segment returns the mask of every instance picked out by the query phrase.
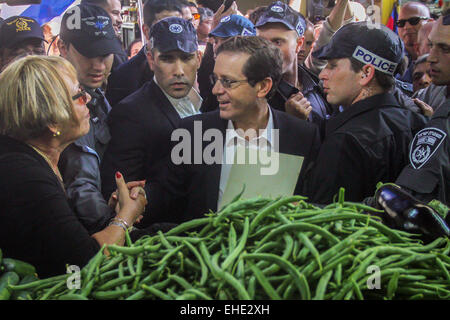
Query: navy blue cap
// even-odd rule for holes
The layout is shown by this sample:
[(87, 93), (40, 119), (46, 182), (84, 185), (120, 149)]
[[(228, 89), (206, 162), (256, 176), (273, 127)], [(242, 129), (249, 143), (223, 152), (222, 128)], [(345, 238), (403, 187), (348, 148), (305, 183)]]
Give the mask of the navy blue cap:
[(379, 25), (375, 26), (365, 21), (361, 21), (347, 24), (340, 28), (332, 37), (328, 43), (317, 50), (313, 52), (313, 56), (320, 59), (335, 59), (352, 57), (365, 64), (372, 64), (377, 70), (390, 75), (395, 75), (398, 64), (402, 61), (404, 46), (398, 35), (384, 25)]
[(215, 29), (212, 30), (209, 35), (210, 36), (225, 38), (237, 36), (256, 36), (256, 30), (254, 25), (251, 21), (244, 17), (240, 15), (232, 14), (233, 15), (226, 16), (220, 20), (220, 22)]
[(34, 38), (37, 39), (45, 40), (42, 30), (38, 22), (31, 18), (23, 16), (14, 16), (6, 19), (1, 23), (0, 32), (0, 47), (7, 48), (11, 48), (23, 41)]
[(263, 11), (255, 25), (257, 28), (262, 26), (268, 23), (281, 23), (285, 25), (289, 30), (295, 30), (299, 36), (303, 36), (306, 28), (306, 21), (303, 15), (298, 12), (294, 10), (287, 4), (280, 1), (276, 1), (270, 5)]
[(60, 35), (61, 39), (71, 44), (84, 56), (90, 58), (112, 54), (120, 54), (122, 50), (120, 43), (117, 38), (109, 14), (102, 8), (98, 6), (86, 4), (80, 4), (69, 9), (64, 15), (61, 22)]
[(149, 36), (150, 38), (150, 49), (156, 48), (161, 52), (166, 52), (178, 50), (188, 53), (192, 53), (198, 50), (197, 34), (195, 28), (192, 23), (184, 19), (177, 17), (167, 17), (159, 21), (151, 27)]

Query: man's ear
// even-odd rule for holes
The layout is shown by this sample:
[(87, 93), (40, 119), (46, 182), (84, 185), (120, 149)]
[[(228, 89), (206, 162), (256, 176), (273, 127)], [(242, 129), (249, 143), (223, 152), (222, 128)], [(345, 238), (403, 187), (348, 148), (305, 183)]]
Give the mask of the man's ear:
[(298, 37), (297, 39), (296, 54), (298, 54), (304, 42), (304, 36), (300, 36), (302, 37)]
[[(148, 46), (146, 52), (146, 57), (150, 68), (153, 72), (154, 70), (154, 64), (155, 62), (154, 57), (152, 51), (153, 50), (148, 49)], [(146, 45), (148, 45), (147, 43)]]
[(374, 66), (369, 64), (365, 64), (360, 72), (361, 74), (360, 85), (363, 86), (367, 86), (375, 77), (375, 72), (376, 70)]
[(68, 46), (64, 41), (59, 38), (57, 42), (57, 45), (60, 53), (62, 57), (66, 58), (68, 53)]
[(150, 28), (147, 24), (143, 24), (143, 28), (142, 29), (145, 37), (148, 42), (149, 40), (149, 36)]
[(256, 84), (257, 88), (257, 97), (260, 98), (264, 98), (267, 96), (271, 89), (273, 85), (273, 81), (272, 78), (268, 77), (266, 77), (266, 78), (260, 81)]

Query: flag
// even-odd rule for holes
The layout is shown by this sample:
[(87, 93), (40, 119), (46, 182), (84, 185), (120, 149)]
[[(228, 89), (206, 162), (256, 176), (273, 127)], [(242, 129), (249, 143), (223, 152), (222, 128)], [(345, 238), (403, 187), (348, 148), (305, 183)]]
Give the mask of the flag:
[(396, 21), (398, 20), (397, 3), (394, 3), (393, 6), (391, 14), (386, 25), (389, 28), (397, 34), (398, 34), (397, 26)]
[(41, 26), (63, 15), (64, 12), (72, 5), (80, 1), (70, 0), (42, 0), (41, 4), (30, 5), (14, 6), (9, 6), (4, 4), (1, 9), (1, 16), (4, 20), (9, 17), (19, 15), (29, 17), (35, 19)]

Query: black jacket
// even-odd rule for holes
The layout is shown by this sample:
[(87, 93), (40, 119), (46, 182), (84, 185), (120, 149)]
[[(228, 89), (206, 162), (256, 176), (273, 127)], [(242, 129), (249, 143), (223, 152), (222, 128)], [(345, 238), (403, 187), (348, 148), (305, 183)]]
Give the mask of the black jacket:
[[(308, 100), (312, 106), (312, 110), (309, 117), (309, 120), (319, 126), (323, 134), (326, 119), (332, 114), (331, 106), (327, 103), (326, 99), (319, 84), (319, 79), (315, 76), (303, 66), (298, 66), (298, 78), (302, 85), (303, 86), (302, 93)], [(281, 111), (285, 111), (285, 102), (289, 99), (291, 95), (298, 93), (298, 89), (292, 86), (283, 80), (281, 80), (273, 97), (269, 100), (269, 104), (271, 107)]]
[[(164, 169), (164, 174), (151, 183), (146, 185), (148, 193), (148, 205), (142, 225), (144, 227), (155, 222), (170, 222), (177, 223), (201, 217), (210, 210), (216, 211), (218, 199), (221, 170), (222, 165), (218, 163), (214, 164), (207, 164), (203, 162), (199, 164), (185, 164), (175, 165), (168, 157)], [(296, 188), (296, 193), (302, 193), (303, 187), (303, 176), (315, 157), (320, 146), (320, 139), (317, 127), (286, 114), (272, 109), (274, 129), (279, 129), (279, 152), (294, 155), (305, 156), (304, 162)], [(225, 138), (228, 121), (220, 118), (218, 110), (182, 119), (179, 127), (188, 131), (194, 138), (194, 121), (201, 121), (203, 133), (212, 128), (221, 130)], [(202, 151), (211, 143), (203, 140)], [(194, 160), (195, 152), (191, 152), (191, 160)]]
[(111, 193), (103, 197), (101, 186), (100, 166), (105, 149), (110, 139), (110, 135), (106, 121), (109, 112), (111, 108), (100, 89), (87, 91), (92, 95), (92, 100), (87, 105), (90, 111), (90, 129), (88, 133), (71, 144), (62, 153), (58, 165), (63, 178), (70, 204), (82, 223), (86, 227), (90, 234), (96, 233), (106, 227), (111, 218), (115, 216), (114, 212), (107, 203)]
[(26, 261), (36, 267), (38, 275), (42, 278), (66, 273), (66, 265), (76, 265), (81, 268), (97, 253), (100, 248), (96, 240), (90, 236), (70, 207), (63, 189), (54, 173), (44, 158), (26, 144), (5, 136), (0, 136), (0, 246), (4, 256)]
[(450, 203), (450, 139), (449, 135), (450, 131), (450, 100), (437, 109), (425, 128), (416, 134), (410, 148), (408, 165), (402, 171), (396, 182), (399, 185), (406, 188), (416, 197), (426, 202), (436, 199), (444, 203), (448, 206)]
[(137, 55), (126, 62), (120, 65), (115, 69), (114, 69), (109, 77), (105, 94), (110, 104), (113, 106), (120, 102), (124, 98), (136, 91), (146, 82), (152, 80), (153, 74), (148, 65), (144, 49), (142, 48)]
[(311, 201), (317, 203), (332, 203), (334, 195), (338, 193), (340, 187), (345, 187), (345, 200), (354, 201), (361, 201), (365, 198), (374, 195), (377, 182), (393, 182), (407, 163), (408, 153), (408, 147), (415, 133), (425, 125), (425, 119), (416, 113), (399, 107), (398, 102), (392, 94), (387, 93), (373, 96), (363, 100), (359, 101), (327, 121), (326, 128), (326, 134), (312, 174), (308, 178), (307, 184), (312, 197)]
[(127, 181), (147, 180), (151, 182), (159, 172), (158, 163), (169, 153), (171, 133), (178, 125), (181, 118), (170, 102), (156, 83), (152, 79), (136, 92), (132, 94), (113, 107), (108, 118), (108, 123), (111, 135), (111, 139), (105, 152), (101, 167), (102, 189), (105, 197), (117, 188), (114, 176), (116, 171), (120, 171)]

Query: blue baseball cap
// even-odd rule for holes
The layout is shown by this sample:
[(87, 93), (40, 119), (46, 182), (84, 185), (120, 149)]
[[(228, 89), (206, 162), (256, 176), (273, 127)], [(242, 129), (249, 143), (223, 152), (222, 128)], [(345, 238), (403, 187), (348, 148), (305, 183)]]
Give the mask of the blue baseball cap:
[(285, 25), (289, 30), (295, 30), (300, 37), (303, 36), (306, 29), (306, 21), (303, 15), (298, 12), (294, 10), (287, 4), (280, 1), (276, 1), (270, 5), (263, 11), (255, 25), (256, 28), (260, 27), (268, 23), (281, 23)]
[(159, 21), (150, 28), (150, 41), (149, 43), (150, 49), (156, 48), (161, 52), (167, 52), (175, 50), (179, 50), (188, 53), (192, 53), (198, 50), (197, 33), (192, 23), (184, 19), (177, 17), (168, 17)]
[(397, 73), (397, 66), (400, 64), (403, 57), (404, 46), (398, 35), (384, 25), (374, 25), (364, 21), (347, 24), (341, 27), (332, 37), (329, 42), (312, 53), (315, 58), (327, 60), (352, 57), (365, 64), (372, 64), (377, 70), (390, 75), (395, 75)]
[(256, 30), (254, 25), (251, 21), (244, 17), (240, 15), (233, 14), (228, 16), (223, 17), (217, 27), (210, 32), (209, 36), (212, 36), (222, 38), (226, 38), (236, 36), (256, 36)]

